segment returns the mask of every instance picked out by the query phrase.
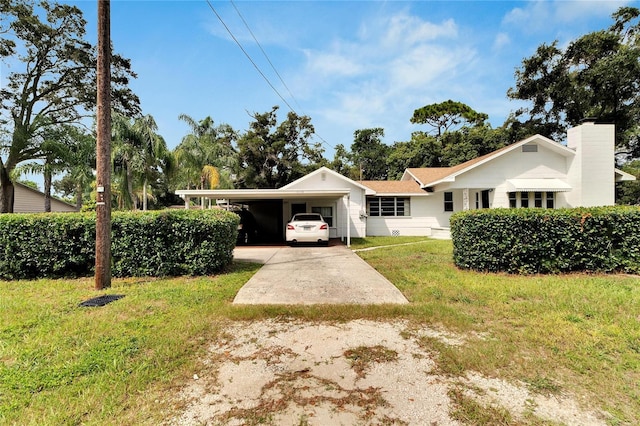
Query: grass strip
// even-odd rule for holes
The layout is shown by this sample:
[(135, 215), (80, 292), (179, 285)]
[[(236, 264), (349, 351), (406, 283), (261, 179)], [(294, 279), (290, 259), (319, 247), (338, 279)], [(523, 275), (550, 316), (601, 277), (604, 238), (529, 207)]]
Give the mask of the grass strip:
[[(179, 410), (173, 397), (200, 369), (210, 344), (223, 334), (229, 321), (248, 321), (272, 318), (341, 322), (356, 319), (407, 319), (415, 326), (435, 326), (467, 337), (461, 346), (443, 345), (434, 339), (425, 339), (421, 344), (433, 353), (442, 375), (460, 376), (471, 370), (487, 376), (523, 381), (535, 392), (554, 395), (569, 392), (591, 408), (600, 408), (612, 414), (609, 424), (640, 424), (640, 278), (632, 276), (575, 274), (518, 276), (502, 274), (485, 274), (455, 269), (451, 259), (451, 241), (432, 241), (427, 244), (402, 245), (358, 254), (394, 283), (410, 301), (410, 305), (376, 306), (234, 306), (230, 303), (241, 286), (256, 272), (260, 265), (237, 262), (221, 276), (191, 278), (115, 280), (107, 293), (124, 294), (124, 298), (100, 308), (81, 308), (77, 304), (98, 295), (91, 279), (67, 280), (0, 281), (0, 424), (159, 424)], [(369, 239), (354, 242), (355, 248), (412, 242), (410, 238), (398, 239)]]

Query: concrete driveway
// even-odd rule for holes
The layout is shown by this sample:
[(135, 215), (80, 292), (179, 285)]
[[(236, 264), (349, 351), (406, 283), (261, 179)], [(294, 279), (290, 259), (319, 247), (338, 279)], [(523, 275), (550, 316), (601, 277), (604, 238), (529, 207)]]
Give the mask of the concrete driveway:
[(328, 247), (306, 246), (290, 247), (286, 246), (264, 247), (237, 247), (234, 251), (234, 260), (255, 262), (265, 264), (240, 290), (234, 300), (235, 304), (407, 304), (407, 300), (398, 289), (379, 273), (344, 245), (333, 243)]

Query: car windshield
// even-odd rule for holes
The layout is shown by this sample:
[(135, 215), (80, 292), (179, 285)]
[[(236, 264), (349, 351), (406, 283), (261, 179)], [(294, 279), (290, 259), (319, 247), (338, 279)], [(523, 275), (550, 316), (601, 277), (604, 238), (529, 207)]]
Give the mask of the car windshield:
[(322, 221), (322, 219), (321, 215), (317, 214), (296, 214), (292, 219), (292, 221)]

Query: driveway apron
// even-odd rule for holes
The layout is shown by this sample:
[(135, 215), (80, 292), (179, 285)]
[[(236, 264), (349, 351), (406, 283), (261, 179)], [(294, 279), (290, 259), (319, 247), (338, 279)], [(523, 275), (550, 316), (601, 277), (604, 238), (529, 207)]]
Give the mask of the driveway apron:
[(234, 256), (237, 260), (253, 260), (261, 259), (265, 262), (263, 267), (241, 288), (234, 300), (233, 304), (289, 304), (293, 305), (330, 304), (407, 304), (407, 300), (398, 289), (379, 273), (343, 244), (333, 244), (328, 247), (305, 246), (293, 247), (247, 248), (241, 247), (236, 249)]

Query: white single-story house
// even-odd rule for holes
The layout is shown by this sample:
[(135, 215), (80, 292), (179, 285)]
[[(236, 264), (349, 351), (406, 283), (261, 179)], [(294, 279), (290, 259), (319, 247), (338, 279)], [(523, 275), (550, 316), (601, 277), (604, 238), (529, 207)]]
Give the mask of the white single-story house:
[[(44, 203), (45, 193), (22, 184), (18, 182), (14, 182), (14, 213), (38, 213), (45, 212)], [(51, 212), (78, 212), (76, 206), (52, 197), (51, 200)]]
[(613, 125), (588, 122), (569, 130), (566, 146), (542, 136), (536, 135), (493, 152), (453, 167), (406, 169), (400, 181), (355, 181), (323, 167), (279, 189), (211, 190), (182, 190), (175, 192), (185, 200), (185, 205), (188, 209), (191, 199), (206, 199), (245, 205), (254, 215), (260, 227), (273, 238), (282, 240), (286, 222), (297, 212), (320, 212), (329, 224), (331, 238), (344, 238), (348, 245), (351, 237), (411, 235), (416, 236), (448, 237), (450, 216), (456, 211), (499, 207), (510, 208), (528, 207), (553, 208), (614, 205), (615, 200), (615, 181), (635, 180), (635, 176), (614, 168), (614, 145), (615, 133)]

